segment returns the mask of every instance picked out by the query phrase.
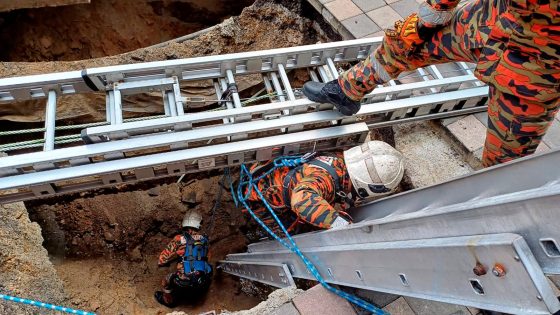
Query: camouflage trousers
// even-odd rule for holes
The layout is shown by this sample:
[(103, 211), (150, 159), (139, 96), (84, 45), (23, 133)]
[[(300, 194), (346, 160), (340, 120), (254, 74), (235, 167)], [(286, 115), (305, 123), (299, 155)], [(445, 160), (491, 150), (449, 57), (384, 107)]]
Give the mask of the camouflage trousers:
[(489, 85), (488, 118), (488, 126), (482, 162), (484, 166), (489, 166), (534, 153), (555, 116), (560, 105), (560, 65), (557, 56), (546, 58), (536, 57), (521, 47), (511, 47), (509, 43), (508, 25), (503, 25), (502, 13), (507, 12), (506, 1), (496, 0), (468, 0), (460, 3), (449, 25), (437, 30), (431, 37), (420, 46), (406, 54), (402, 53), (402, 44), (396, 39), (385, 36), (381, 45), (366, 59), (344, 73), (339, 78), (339, 83), (346, 95), (352, 99), (358, 100), (371, 91), (378, 85), (386, 83), (388, 78), (395, 78), (404, 71), (410, 71), (424, 66), (455, 61), (473, 62), (477, 64), (476, 76)]

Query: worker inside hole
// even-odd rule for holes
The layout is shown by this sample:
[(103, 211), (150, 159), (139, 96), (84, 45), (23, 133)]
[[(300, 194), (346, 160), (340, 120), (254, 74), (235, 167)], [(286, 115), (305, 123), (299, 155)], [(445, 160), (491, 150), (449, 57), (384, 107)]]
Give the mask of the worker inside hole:
[[(385, 142), (379, 141), (370, 141), (360, 146), (353, 147), (343, 152), (327, 153), (318, 153), (314, 158), (295, 168), (283, 167), (278, 168), (256, 183), (267, 202), (273, 209), (289, 232), (295, 234), (315, 229), (325, 229), (341, 227), (352, 223), (352, 218), (344, 211), (358, 203), (365, 203), (392, 193), (397, 189), (402, 179), (404, 171), (404, 160), (402, 154)], [(259, 218), (276, 232), (280, 232), (279, 227), (264, 205), (258, 194), (254, 188), (248, 196), (247, 200), (250, 207)], [(251, 169), (254, 179), (271, 168), (271, 163), (253, 165)]]
[(176, 271), (169, 274), (162, 280), (162, 291), (155, 291), (155, 297), (157, 301), (163, 305), (170, 307), (174, 307), (179, 299), (184, 298), (191, 298), (199, 296), (207, 291), (212, 278), (213, 268), (208, 262), (208, 253), (209, 247), (207, 237), (200, 233), (202, 218), (201, 214), (194, 210), (190, 210), (185, 214), (182, 224), (182, 233), (175, 236), (165, 249), (161, 252), (158, 262), (158, 267), (167, 267), (172, 263), (177, 261)]
[(366, 59), (339, 76), (337, 80), (326, 83), (306, 82), (303, 92), (312, 102), (331, 103), (344, 115), (353, 115), (359, 111), (361, 98), (376, 87), (398, 77), (401, 73), (429, 65), (454, 61), (476, 62), (475, 76), (489, 85), (488, 125), (482, 163), (487, 166), (509, 161), (515, 158), (533, 154), (557, 113), (560, 105), (560, 0), (427, 0), (419, 6), (418, 13), (413, 14), (403, 21), (396, 22), (394, 29), (386, 30), (382, 44)]

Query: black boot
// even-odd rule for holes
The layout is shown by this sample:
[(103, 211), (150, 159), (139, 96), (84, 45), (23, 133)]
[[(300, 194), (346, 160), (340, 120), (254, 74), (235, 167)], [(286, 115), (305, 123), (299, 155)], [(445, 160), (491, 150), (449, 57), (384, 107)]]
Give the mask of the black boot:
[(352, 100), (345, 95), (336, 79), (327, 83), (322, 83), (310, 81), (305, 83), (303, 87), (303, 94), (311, 100), (311, 101), (321, 103), (331, 103), (344, 115), (349, 116), (353, 115), (359, 111), (360, 107), (360, 102)]
[(161, 291), (156, 291), (154, 295), (154, 297), (158, 303), (159, 303), (170, 308), (171, 308), (175, 307), (175, 303), (173, 302), (170, 303), (165, 301), (165, 296), (164, 298), (165, 293)]

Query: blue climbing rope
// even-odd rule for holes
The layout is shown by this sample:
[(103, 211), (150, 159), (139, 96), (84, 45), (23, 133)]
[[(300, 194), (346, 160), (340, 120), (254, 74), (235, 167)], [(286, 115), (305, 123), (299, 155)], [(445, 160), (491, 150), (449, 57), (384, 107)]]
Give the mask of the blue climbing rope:
[[(277, 158), (273, 161), (274, 166), (263, 174), (255, 178), (243, 163), (241, 166), (240, 175), (240, 180), (237, 189), (237, 201), (243, 204), (249, 213), (259, 224), (265, 231), (284, 246), (296, 254), (303, 262), (309, 271), (324, 288), (342, 297), (352, 303), (376, 315), (388, 315), (389, 313), (360, 298), (336, 288), (327, 283), (321, 275), (313, 263), (302, 253), (297, 245), (272, 208), (266, 200), (257, 185), (259, 181), (270, 174), (279, 167), (296, 167), (310, 160), (314, 155), (307, 154), (300, 157), (294, 156)], [(273, 217), (285, 235), (289, 243), (282, 239), (265, 224), (253, 211), (248, 205), (247, 201), (253, 190), (254, 189), (264, 205)], [(247, 187), (247, 191), (244, 195), (243, 190)]]
[(31, 300), (13, 296), (8, 295), (0, 294), (0, 299), (13, 302), (20, 303), (37, 307), (52, 310), (73, 314), (88, 315), (95, 315), (95, 313), (64, 307), (51, 304), (38, 301)]

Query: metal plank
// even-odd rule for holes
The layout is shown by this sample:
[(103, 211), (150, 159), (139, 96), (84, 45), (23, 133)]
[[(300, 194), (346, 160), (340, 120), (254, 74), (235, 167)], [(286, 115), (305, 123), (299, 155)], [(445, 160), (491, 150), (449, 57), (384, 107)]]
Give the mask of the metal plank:
[[(470, 198), (468, 188), (455, 190), (462, 193), (466, 189), (466, 198), (463, 202), (437, 207), (429, 207), (422, 198), (429, 196), (417, 193), (423, 190), (412, 191), (410, 195), (415, 195), (418, 205), (407, 205), (407, 193), (384, 199), (356, 209), (351, 212), (357, 223), (340, 230), (333, 230), (294, 237), (301, 248), (313, 247), (391, 241), (479, 234), (514, 233), (522, 235), (525, 239), (544, 272), (548, 274), (560, 274), (560, 248), (555, 244), (560, 244), (560, 214), (557, 210), (557, 206), (560, 202), (560, 184), (556, 183), (499, 195)], [(250, 245), (248, 249), (252, 252), (276, 250), (282, 247), (275, 242), (263, 242)], [(394, 211), (384, 211), (382, 206), (395, 206)], [(439, 198), (446, 198), (442, 190)], [(403, 198), (403, 202), (397, 206), (399, 198)], [(383, 211), (380, 215), (375, 211)], [(437, 198), (431, 201), (437, 202)]]
[[(492, 235), (477, 235), (457, 237), (374, 243), (367, 243), (307, 248), (302, 248), (302, 252), (313, 262), (327, 282), (351, 287), (468, 306), (514, 314), (549, 314), (560, 310), (560, 304), (522, 237), (515, 234), (496, 234)], [(287, 250), (283, 249), (272, 252), (229, 254), (226, 259), (234, 261), (287, 264), (294, 278), (313, 279), (299, 258)], [(493, 274), (495, 268), (498, 276)]]
[(256, 281), (279, 288), (283, 288), (293, 286), (295, 286), (295, 283), (287, 266), (288, 265), (275, 263), (256, 263), (254, 262), (248, 263), (240, 261), (220, 261), (219, 263), (224, 272), (251, 280)]

